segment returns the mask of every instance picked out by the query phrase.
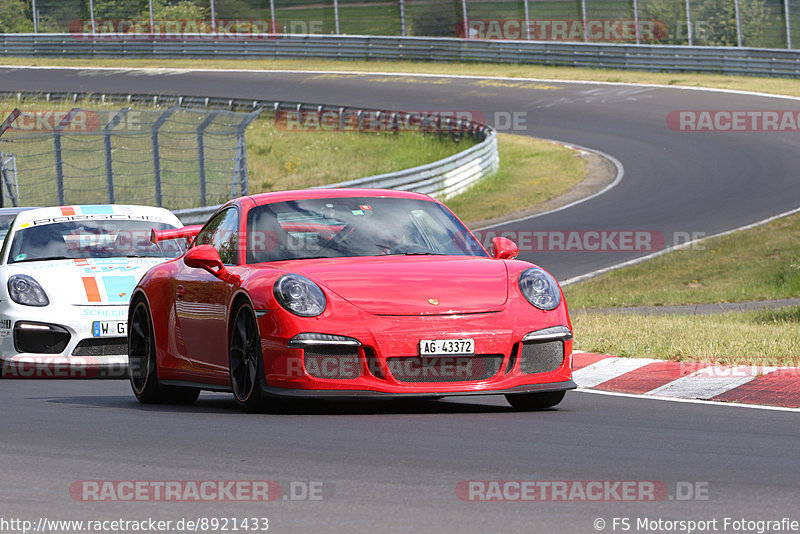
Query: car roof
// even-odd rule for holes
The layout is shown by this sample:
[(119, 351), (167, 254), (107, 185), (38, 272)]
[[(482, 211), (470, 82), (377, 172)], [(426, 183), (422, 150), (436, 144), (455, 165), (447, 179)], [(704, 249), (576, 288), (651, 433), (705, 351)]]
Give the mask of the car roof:
[(0, 215), (5, 215), (16, 214), (25, 211), (33, 209), (38, 209), (34, 207), (4, 207), (0, 209)]
[(42, 219), (89, 215), (123, 215), (150, 216), (162, 218), (163, 221), (181, 226), (180, 222), (174, 214), (163, 208), (147, 206), (110, 204), (100, 204), (96, 205), (75, 205), (39, 208), (22, 211), (16, 218), (15, 225), (17, 226), (37, 220)]
[(262, 205), (277, 202), (308, 199), (331, 198), (362, 197), (414, 199), (432, 201), (436, 201), (431, 197), (424, 194), (412, 192), (395, 190), (357, 188), (333, 188), (331, 189), (311, 189), (280, 191), (257, 194), (249, 196), (257, 205)]

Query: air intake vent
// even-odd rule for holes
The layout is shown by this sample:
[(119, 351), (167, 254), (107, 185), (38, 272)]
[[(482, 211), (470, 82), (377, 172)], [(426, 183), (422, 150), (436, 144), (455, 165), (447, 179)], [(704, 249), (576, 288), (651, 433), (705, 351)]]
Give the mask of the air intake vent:
[(352, 346), (330, 346), (321, 345), (304, 348), (304, 365), (307, 373), (314, 378), (325, 379), (355, 379), (362, 375), (357, 347)]
[(560, 367), (564, 359), (564, 343), (561, 341), (552, 341), (548, 342), (525, 342), (523, 344), (520, 356), (520, 368), (522, 373), (529, 374), (536, 374), (550, 372), (554, 371)]
[(387, 359), (389, 371), (397, 380), (404, 382), (461, 382), (486, 380), (498, 373), (503, 361), (503, 355), (478, 355), (474, 356), (454, 356), (425, 358), (417, 357), (396, 357)]

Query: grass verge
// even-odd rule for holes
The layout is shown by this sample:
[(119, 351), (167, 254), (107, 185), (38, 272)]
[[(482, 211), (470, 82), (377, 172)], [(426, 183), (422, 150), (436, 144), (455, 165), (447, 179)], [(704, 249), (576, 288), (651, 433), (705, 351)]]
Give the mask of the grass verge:
[(373, 175), (398, 171), (443, 159), (469, 147), (471, 142), (466, 140), (456, 144), (448, 138), (405, 132), (397, 134), (342, 132), (289, 132), (277, 130), (268, 118), (253, 123), (247, 132), (248, 167), (252, 192), (298, 189), (346, 181)]
[(577, 349), (633, 357), (647, 357), (676, 360), (711, 361), (726, 363), (800, 366), (800, 307), (694, 316), (644, 316), (595, 311), (607, 307), (731, 302), (797, 297), (800, 293), (800, 215), (793, 215), (758, 227), (702, 242), (696, 248), (676, 251), (637, 265), (617, 270), (563, 289), (571, 309)]
[(653, 316), (584, 312), (573, 313), (572, 319), (575, 336), (576, 349), (628, 357), (643, 357), (682, 361), (706, 361), (722, 365), (739, 364), (778, 366), (800, 366), (800, 308), (792, 307), (766, 310), (698, 316), (673, 315)]
[(800, 214), (786, 217), (758, 227), (728, 235), (703, 241), (691, 248), (675, 251), (636, 265), (610, 272), (584, 282), (564, 287), (565, 295), (572, 309), (589, 308), (730, 302), (787, 298), (800, 296)]
[(523, 211), (558, 197), (577, 184), (585, 177), (585, 161), (578, 152), (553, 143), (516, 135), (498, 134), (498, 139), (501, 162), (497, 173), (483, 180), (465, 192), (446, 201), (448, 207), (471, 227), (494, 217)]

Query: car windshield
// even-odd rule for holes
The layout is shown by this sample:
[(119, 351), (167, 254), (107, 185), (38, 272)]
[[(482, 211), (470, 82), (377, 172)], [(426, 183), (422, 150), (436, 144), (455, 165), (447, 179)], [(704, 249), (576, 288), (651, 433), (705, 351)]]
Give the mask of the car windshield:
[(8, 263), (12, 263), (58, 259), (106, 258), (115, 257), (156, 257), (173, 258), (178, 256), (184, 251), (179, 240), (166, 241), (157, 245), (150, 242), (150, 232), (153, 227), (160, 230), (174, 227), (172, 225), (143, 220), (79, 220), (38, 225), (18, 230), (13, 237)]
[(486, 252), (464, 226), (445, 208), (436, 202), (414, 199), (370, 197), (308, 199), (263, 205), (249, 210), (247, 224), (247, 262), (252, 263), (296, 259), (390, 255), (437, 255), (486, 256)]

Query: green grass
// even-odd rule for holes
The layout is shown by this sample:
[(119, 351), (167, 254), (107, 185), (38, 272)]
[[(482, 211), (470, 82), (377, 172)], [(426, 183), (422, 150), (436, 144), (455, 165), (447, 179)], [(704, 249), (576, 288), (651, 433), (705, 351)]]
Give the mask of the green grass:
[(636, 265), (610, 272), (578, 284), (563, 288), (571, 309), (607, 307), (731, 302), (800, 297), (800, 215), (793, 215), (755, 228), (725, 236), (706, 240), (691, 248), (675, 251)]
[(480, 221), (529, 209), (561, 195), (585, 177), (585, 162), (576, 151), (548, 142), (515, 135), (498, 134), (501, 159), (501, 165), (498, 173), (483, 180), (465, 192), (447, 201), (447, 205), (468, 225), (479, 225)]
[(785, 366), (800, 366), (800, 307), (745, 312), (696, 316), (673, 315), (655, 316), (581, 312), (572, 314), (576, 349), (619, 356), (656, 358), (677, 361), (702, 361), (720, 364), (743, 364)]
[(800, 365), (800, 307), (694, 316), (648, 316), (591, 311), (595, 308), (625, 306), (712, 303), (800, 297), (800, 215), (793, 215), (756, 228), (701, 242), (702, 250), (689, 249), (672, 252), (641, 264), (617, 270), (581, 283), (567, 286), (564, 291), (571, 310), (577, 349), (624, 356), (727, 363), (755, 363), (767, 365)]
[(281, 189), (296, 189), (346, 181), (372, 175), (398, 171), (431, 162), (448, 157), (470, 146), (471, 141), (465, 140), (457, 144), (447, 138), (413, 133), (389, 134), (309, 132), (288, 132), (275, 129), (267, 119), (253, 124), (247, 131), (248, 163), (253, 193)]

